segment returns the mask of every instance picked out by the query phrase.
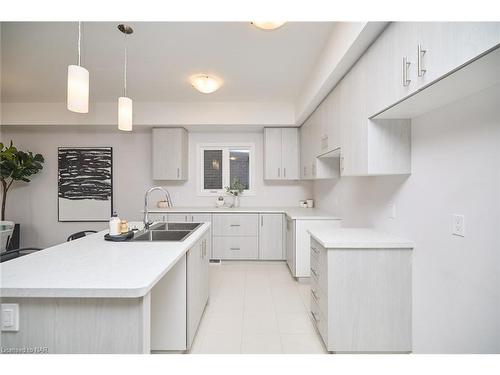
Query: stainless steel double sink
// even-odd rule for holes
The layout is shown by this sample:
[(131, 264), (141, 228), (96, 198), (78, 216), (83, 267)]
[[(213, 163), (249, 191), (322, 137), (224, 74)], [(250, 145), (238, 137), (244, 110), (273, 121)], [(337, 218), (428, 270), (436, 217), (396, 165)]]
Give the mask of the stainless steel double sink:
[(148, 229), (137, 232), (132, 240), (133, 241), (183, 241), (193, 233), (197, 228), (204, 223), (169, 223), (161, 222), (153, 225)]

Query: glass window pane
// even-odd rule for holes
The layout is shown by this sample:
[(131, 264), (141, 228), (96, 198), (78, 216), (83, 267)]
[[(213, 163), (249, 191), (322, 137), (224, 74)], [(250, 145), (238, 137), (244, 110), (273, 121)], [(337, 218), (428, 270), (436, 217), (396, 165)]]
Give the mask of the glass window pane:
[(221, 189), (223, 188), (222, 175), (223, 175), (222, 167), (223, 169), (222, 160), (222, 150), (204, 150), (204, 189), (210, 190)]
[(249, 190), (249, 162), (250, 150), (234, 150), (230, 150), (230, 182), (232, 185), (237, 178), (243, 185), (245, 190)]

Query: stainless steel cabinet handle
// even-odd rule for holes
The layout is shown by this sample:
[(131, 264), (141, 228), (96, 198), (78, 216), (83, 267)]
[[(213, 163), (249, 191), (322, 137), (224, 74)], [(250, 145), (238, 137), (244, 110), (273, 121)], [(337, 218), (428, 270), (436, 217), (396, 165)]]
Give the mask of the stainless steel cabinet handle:
[(188, 217), (189, 216), (185, 215), (185, 221), (188, 222)]
[(230, 227), (240, 227), (240, 224), (230, 224)]
[(422, 58), (426, 52), (426, 50), (422, 48), (422, 45), (418, 44), (417, 49), (417, 72), (419, 77), (421, 77), (426, 73), (426, 69), (423, 68)]
[(261, 226), (263, 226), (263, 215), (261, 215)]
[(240, 250), (240, 248), (238, 247), (231, 247), (230, 250)]
[(311, 293), (313, 296), (315, 300), (319, 302), (319, 298), (320, 299), (316, 293), (317, 292), (313, 289), (311, 289)]
[(320, 320), (321, 319), (317, 318), (316, 313), (312, 311), (311, 312), (312, 316), (316, 323), (318, 323)]
[(408, 77), (408, 74), (409, 68), (411, 64), (412, 63), (407, 60), (407, 57), (403, 57), (402, 60), (402, 83), (404, 87), (405, 87), (409, 85), (411, 81)]
[(304, 171), (304, 176), (308, 175), (307, 174), (307, 167), (305, 166), (303, 167)]
[(344, 170), (344, 158), (342, 155), (340, 158), (340, 170), (342, 174)]
[(286, 168), (282, 168), (284, 169), (284, 178), (286, 178)]
[(177, 178), (181, 177), (180, 176), (180, 170), (181, 169), (177, 168)]
[(313, 273), (316, 278), (320, 277), (319, 276), (319, 275), (315, 269), (311, 268), (310, 269), (312, 273)]
[(280, 177), (280, 168), (278, 168), (278, 177)]

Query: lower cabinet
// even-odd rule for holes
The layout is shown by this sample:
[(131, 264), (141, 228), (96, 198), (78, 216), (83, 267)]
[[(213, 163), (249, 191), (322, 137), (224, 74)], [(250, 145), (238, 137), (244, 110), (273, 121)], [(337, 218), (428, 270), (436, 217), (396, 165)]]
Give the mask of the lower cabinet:
[(219, 214), (213, 214), (213, 242), (212, 259), (229, 260), (233, 259), (244, 260), (260, 259), (263, 260), (285, 260), (284, 245), (284, 215), (280, 213), (262, 213), (258, 214), (250, 213), (240, 213), (236, 214), (228, 213), (223, 213)]
[(222, 213), (220, 214), (213, 214), (213, 248), (212, 253), (213, 259), (228, 260), (245, 260), (258, 259), (259, 251), (259, 214), (239, 214)]
[(286, 228), (286, 256), (287, 264), (293, 276), (299, 278), (310, 276), (310, 237), (309, 230), (325, 228), (337, 228), (341, 226), (341, 219), (299, 219), (293, 220), (287, 217)]
[(295, 251), (295, 221), (288, 217), (286, 217), (286, 229), (285, 236), (286, 258), (287, 264), (291, 272), (294, 277), (296, 275), (295, 260), (296, 260)]
[(187, 253), (186, 266), (186, 270), (187, 278), (186, 282), (187, 298), (187, 310), (186, 349), (190, 349), (198, 328), (206, 305), (208, 301), (208, 295), (209, 291), (208, 286), (208, 271), (210, 251), (209, 240), (209, 236), (207, 232)]
[(267, 214), (263, 213), (259, 215), (259, 245), (258, 258), (264, 260), (281, 260), (285, 259), (284, 248), (284, 214)]
[(154, 287), (151, 292), (151, 352), (160, 352), (183, 351), (190, 349), (200, 323), (209, 295), (209, 274), (210, 235), (207, 231), (168, 272)]
[(310, 311), (316, 327), (329, 352), (408, 352), (412, 351), (411, 336), (411, 303), (412, 297), (411, 248), (325, 248), (312, 238), (310, 247), (311, 291), (311, 300)]

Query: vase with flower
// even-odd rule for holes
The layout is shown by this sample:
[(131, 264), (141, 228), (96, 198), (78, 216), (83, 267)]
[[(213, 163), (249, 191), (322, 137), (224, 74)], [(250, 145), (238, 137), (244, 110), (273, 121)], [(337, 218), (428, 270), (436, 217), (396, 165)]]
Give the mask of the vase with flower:
[(232, 196), (233, 196), (233, 202), (232, 207), (239, 207), (240, 205), (240, 197), (245, 187), (238, 178), (234, 178), (231, 184), (230, 185), (225, 187), (226, 193)]

